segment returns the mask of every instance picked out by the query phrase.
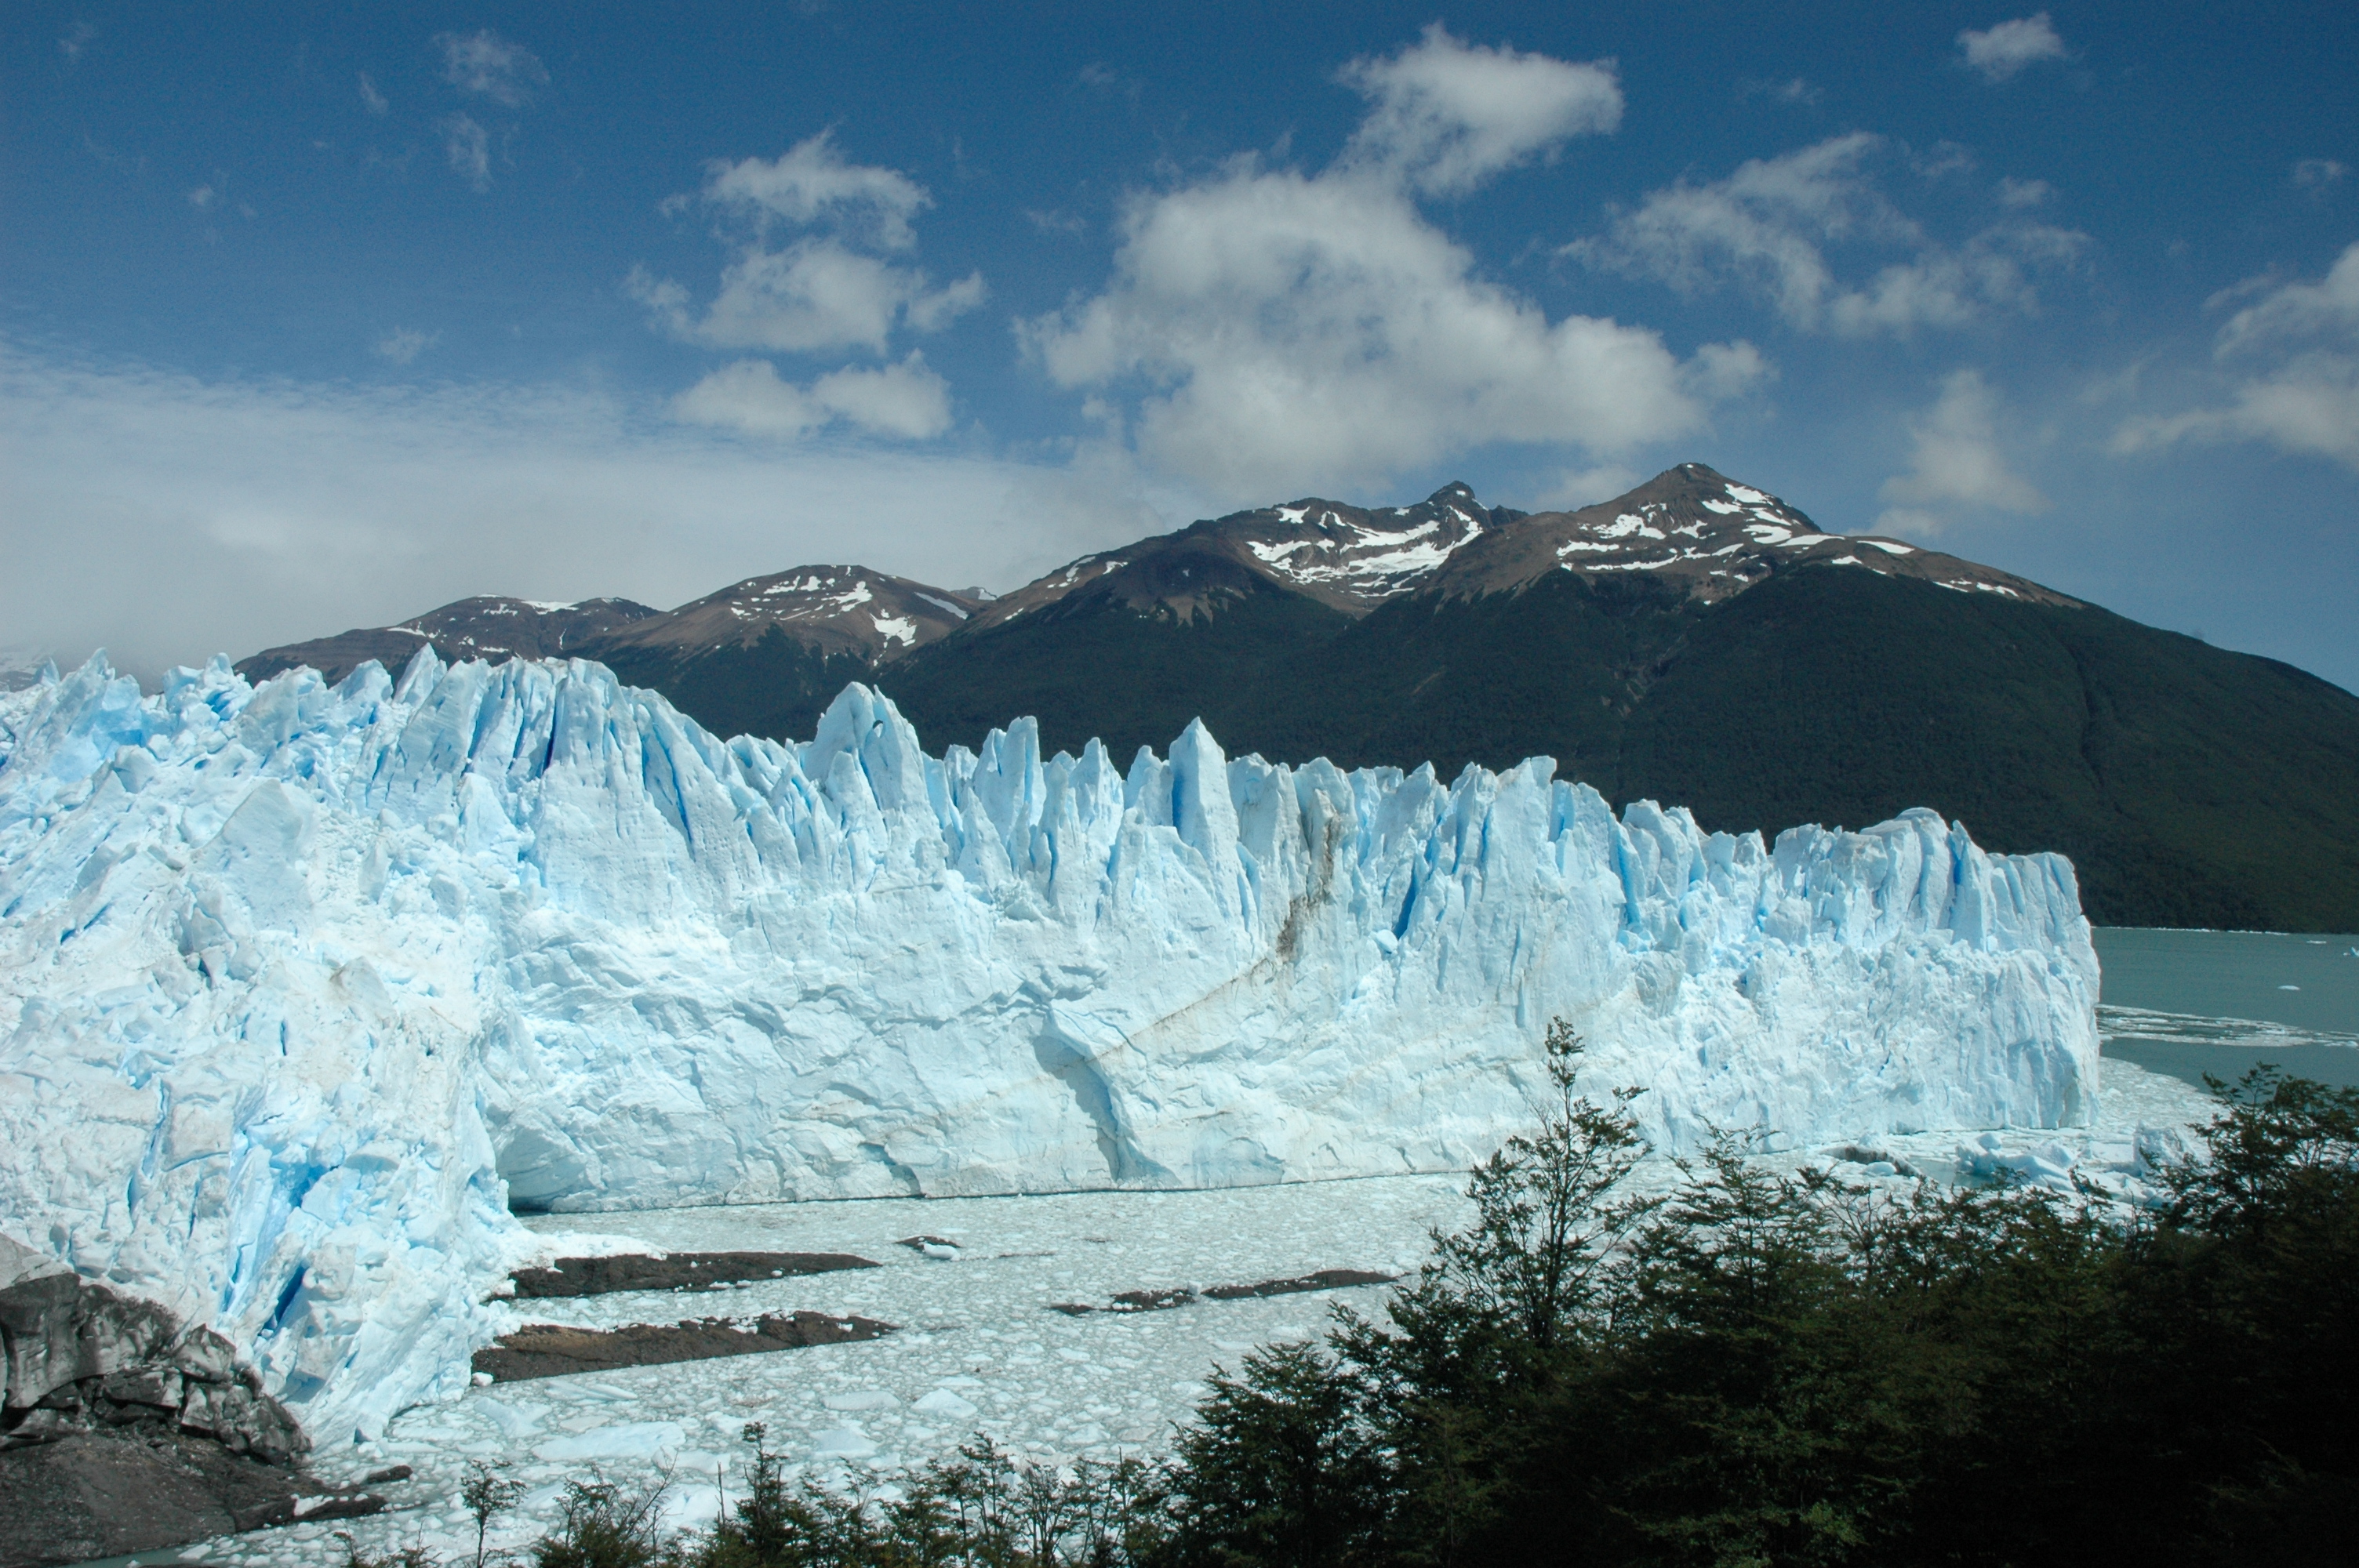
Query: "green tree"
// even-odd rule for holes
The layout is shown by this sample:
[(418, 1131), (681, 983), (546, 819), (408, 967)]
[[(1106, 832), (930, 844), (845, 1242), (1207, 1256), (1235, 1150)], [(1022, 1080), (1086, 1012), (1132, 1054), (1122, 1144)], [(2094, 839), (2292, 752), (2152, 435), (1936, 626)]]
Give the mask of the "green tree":
[(1384, 1473), (1375, 1432), (1366, 1419), (1364, 1390), (1352, 1369), (1313, 1346), (1288, 1343), (1249, 1353), (1236, 1377), (1217, 1371), (1195, 1425), (1180, 1433), (1172, 1481), (1174, 1537), (1170, 1550), (1178, 1561), (1259, 1568), (1328, 1568), (1379, 1561)]

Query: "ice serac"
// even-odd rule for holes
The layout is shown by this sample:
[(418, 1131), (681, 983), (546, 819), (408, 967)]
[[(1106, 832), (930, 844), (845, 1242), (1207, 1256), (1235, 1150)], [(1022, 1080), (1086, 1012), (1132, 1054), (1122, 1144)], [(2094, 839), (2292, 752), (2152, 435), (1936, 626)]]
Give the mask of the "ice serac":
[(1228, 759), (1201, 725), (1122, 768), (1098, 746), (1043, 760), (1028, 719), (936, 758), (882, 696), (848, 687), (806, 744), (718, 739), (592, 663), (441, 664), (427, 650), (396, 680), (369, 664), (332, 688), (304, 669), (251, 687), (220, 659), (147, 697), (99, 661), (0, 702), (0, 1226), (19, 1242), (223, 1334), (321, 1443), (375, 1431), (400, 1407), (462, 1384), (489, 1292), (522, 1243), (510, 1206), (582, 1209), (860, 1195), (1244, 1184), (1462, 1167), (1528, 1118), (1548, 1020), (1565, 1015), (1593, 1042), (1593, 1080), (1649, 1087), (1639, 1106), (1659, 1137), (1690, 1142), (1710, 1126), (1765, 1127), (1796, 1141), (1911, 1129), (2081, 1122), (2094, 1091), (2096, 966), (2069, 864), (2056, 856), (1992, 857), (1926, 811), (1867, 829), (1727, 837), (1644, 802), (1620, 814), (1543, 760), (1458, 776)]

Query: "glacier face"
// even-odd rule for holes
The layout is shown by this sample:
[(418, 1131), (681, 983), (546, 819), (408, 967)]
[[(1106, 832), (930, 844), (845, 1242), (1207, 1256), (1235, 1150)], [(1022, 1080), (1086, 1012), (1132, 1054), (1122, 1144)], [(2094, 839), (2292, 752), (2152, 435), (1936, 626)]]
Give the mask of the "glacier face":
[(1725, 836), (1643, 802), (1621, 814), (1541, 760), (1459, 777), (1227, 759), (1200, 726), (1120, 770), (1099, 746), (1043, 761), (1029, 720), (936, 759), (885, 697), (849, 687), (806, 744), (719, 739), (592, 663), (442, 664), (424, 651), (397, 682), (371, 664), (332, 689), (305, 669), (250, 687), (220, 659), (147, 697), (103, 664), (0, 699), (0, 1217), (17, 1239), (226, 1334), (319, 1441), (375, 1433), (400, 1407), (463, 1384), (489, 1293), (526, 1242), (508, 1207), (605, 1208), (838, 1196), (1235, 1184), (1463, 1167), (1530, 1117), (1546, 1022), (1561, 1013), (1591, 1039), (1590, 1082), (1647, 1085), (1639, 1108), (1660, 1140), (1690, 1143), (1709, 1126), (1767, 1126), (1798, 1141), (1919, 1129), (2084, 1122), (2096, 1083), (2096, 961), (2063, 859), (1988, 856), (1927, 811), (1864, 830)]

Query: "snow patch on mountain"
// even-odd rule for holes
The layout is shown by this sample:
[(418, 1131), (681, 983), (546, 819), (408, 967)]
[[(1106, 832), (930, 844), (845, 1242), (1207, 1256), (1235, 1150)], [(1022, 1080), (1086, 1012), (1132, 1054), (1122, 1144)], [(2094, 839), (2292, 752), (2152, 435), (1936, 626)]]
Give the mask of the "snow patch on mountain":
[(442, 664), (426, 650), (397, 682), (370, 664), (333, 688), (305, 669), (251, 687), (223, 662), (174, 673), (152, 698), (99, 661), (0, 700), (0, 1227), (28, 1247), (224, 1333), (318, 1442), (375, 1433), (403, 1406), (465, 1386), (468, 1352), (493, 1331), (485, 1299), (530, 1245), (509, 1206), (582, 1210), (826, 1197), (1235, 1185), (1464, 1167), (1531, 1117), (1548, 1020), (1563, 1014), (1593, 1040), (1592, 1082), (1648, 1086), (1638, 1106), (1658, 1140), (1686, 1147), (1716, 1124), (1810, 1141), (1935, 1128), (2079, 1124), (2093, 1103), (2097, 969), (2070, 866), (2058, 856), (1992, 857), (1926, 811), (1860, 832), (1706, 835), (1684, 811), (1608, 805), (1540, 758), (1499, 773), (1280, 766), (1226, 756), (1200, 725), (1119, 769), (1100, 747), (1043, 760), (1029, 719), (935, 758), (886, 699), (850, 686), (805, 744), (720, 739), (585, 661)]

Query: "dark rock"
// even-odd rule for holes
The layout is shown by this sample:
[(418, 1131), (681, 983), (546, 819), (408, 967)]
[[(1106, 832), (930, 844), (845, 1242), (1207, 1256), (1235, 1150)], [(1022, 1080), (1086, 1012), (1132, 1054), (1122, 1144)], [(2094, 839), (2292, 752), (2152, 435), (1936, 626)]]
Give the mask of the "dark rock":
[(1192, 1287), (1117, 1292), (1103, 1307), (1078, 1303), (1052, 1303), (1050, 1310), (1075, 1316), (1097, 1313), (1123, 1314), (1165, 1310), (1188, 1305), (1201, 1299), (1221, 1301), (1253, 1299), (1334, 1289), (1354, 1288), (1390, 1283), (1399, 1277), (1394, 1274), (1351, 1270), (1328, 1270), (1299, 1277), (1271, 1280), (1250, 1284), (1212, 1286), (1200, 1292)]
[(0, 1450), (0, 1568), (40, 1568), (180, 1545), (231, 1532), (303, 1519), (348, 1518), (379, 1511), (383, 1498), (331, 1489), (286, 1467), (231, 1454), (214, 1443), (187, 1440), (153, 1428), (139, 1432), (71, 1433), (48, 1443)]
[(513, 1278), (519, 1299), (580, 1297), (621, 1292), (709, 1288), (712, 1285), (880, 1266), (874, 1261), (848, 1254), (744, 1251), (678, 1252), (660, 1258), (640, 1255), (559, 1259), (551, 1269), (522, 1269)]
[(178, 1411), (182, 1402), (183, 1378), (178, 1370), (168, 1368), (144, 1368), (113, 1374), (102, 1379), (101, 1391), (105, 1398), (118, 1404), (148, 1406)]
[(237, 1364), (234, 1347), (225, 1337), (201, 1325), (185, 1334), (173, 1348), (169, 1363), (187, 1377), (208, 1382), (227, 1382), (235, 1379)]
[(301, 1452), (306, 1444), (299, 1426), (279, 1403), (240, 1384), (214, 1385), (190, 1385), (179, 1417), (183, 1430), (210, 1434), (234, 1453), (252, 1452), (272, 1459), (288, 1459)]
[(1355, 1270), (1329, 1270), (1300, 1277), (1266, 1281), (1248, 1285), (1228, 1285), (1210, 1287), (1202, 1292), (1209, 1299), (1224, 1301), (1309, 1292), (1321, 1290), (1364, 1287), (1390, 1283), (1399, 1277), (1394, 1274)]
[(855, 1315), (798, 1312), (790, 1315), (766, 1314), (745, 1325), (726, 1318), (683, 1320), (675, 1325), (635, 1325), (614, 1330), (595, 1330), (555, 1325), (530, 1325), (474, 1353), (473, 1368), (501, 1382), (872, 1339), (895, 1331), (897, 1325)]

